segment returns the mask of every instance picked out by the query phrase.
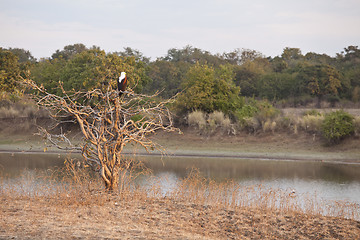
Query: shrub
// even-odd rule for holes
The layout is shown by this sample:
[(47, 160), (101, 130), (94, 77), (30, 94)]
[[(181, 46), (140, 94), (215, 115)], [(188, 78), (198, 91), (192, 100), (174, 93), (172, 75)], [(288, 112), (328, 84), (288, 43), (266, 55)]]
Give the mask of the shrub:
[(230, 129), (232, 127), (231, 124), (231, 120), (229, 118), (225, 118), (223, 122), (222, 123), (222, 127), (225, 129)]
[(277, 116), (279, 115), (280, 111), (273, 106), (267, 101), (258, 101), (256, 104), (256, 108), (257, 106), (258, 110), (255, 114), (255, 116), (260, 122), (264, 122), (270, 119), (272, 120), (273, 119)]
[(208, 121), (207, 121), (209, 125), (210, 129), (210, 131), (214, 131), (216, 128), (220, 127), (222, 131), (224, 131), (228, 133), (229, 134), (233, 132), (233, 126), (232, 126), (230, 118), (226, 116), (225, 115), (224, 113), (219, 111), (215, 111), (215, 112), (209, 114)]
[(280, 111), (274, 107), (267, 101), (259, 101), (253, 100), (236, 111), (235, 114), (239, 125), (241, 129), (246, 129), (251, 132), (256, 132), (257, 130), (262, 128), (265, 132), (269, 130), (274, 131), (276, 127), (276, 122), (273, 120), (279, 115)]
[(255, 133), (259, 130), (261, 129), (261, 123), (254, 117), (246, 117), (248, 118), (244, 118), (243, 121), (242, 125), (240, 126), (243, 130), (244, 129), (250, 133)]
[(204, 129), (206, 126), (206, 121), (205, 114), (201, 111), (195, 111), (189, 114), (187, 120), (188, 118), (188, 123), (190, 126), (194, 126), (200, 129)]
[(229, 134), (235, 134), (235, 130), (231, 122), (230, 118), (226, 116), (223, 112), (217, 111), (211, 113), (207, 116), (208, 115), (203, 112), (198, 110), (188, 114), (187, 121), (189, 126), (191, 126), (195, 127), (199, 129), (201, 134), (210, 134), (219, 129), (224, 132), (226, 132)]
[(293, 119), (292, 121), (292, 115), (291, 117), (289, 116), (285, 116), (281, 117), (277, 117), (275, 120), (277, 127), (278, 128), (283, 130), (287, 130), (291, 129), (292, 123)]
[(314, 133), (321, 132), (322, 124), (323, 124), (324, 116), (320, 115), (306, 115), (302, 117), (300, 121), (300, 126), (307, 132)]
[(222, 126), (225, 119), (225, 116), (223, 112), (217, 111), (215, 111), (211, 113), (210, 112), (208, 120), (211, 121), (212, 121), (218, 126)]
[(354, 118), (351, 114), (347, 113), (342, 110), (338, 110), (340, 111), (333, 112), (326, 115), (323, 122), (322, 127), (322, 132), (323, 136), (327, 139), (329, 143), (336, 143), (340, 142), (344, 138), (353, 134), (355, 129), (354, 124)]
[(269, 132), (267, 131), (271, 130), (272, 121), (268, 119), (269, 120), (267, 120), (262, 124), (262, 128), (264, 132)]
[(244, 120), (242, 119), (252, 117), (260, 110), (255, 106), (251, 105), (247, 104), (248, 105), (245, 105), (241, 108), (236, 111), (235, 114), (238, 120)]

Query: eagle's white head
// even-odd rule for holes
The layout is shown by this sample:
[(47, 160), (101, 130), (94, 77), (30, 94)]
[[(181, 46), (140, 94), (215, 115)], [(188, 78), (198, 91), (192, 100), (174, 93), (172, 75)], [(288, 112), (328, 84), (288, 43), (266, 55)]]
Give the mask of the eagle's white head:
[(121, 72), (121, 74), (119, 78), (119, 83), (120, 83), (124, 80), (126, 76), (126, 72)]

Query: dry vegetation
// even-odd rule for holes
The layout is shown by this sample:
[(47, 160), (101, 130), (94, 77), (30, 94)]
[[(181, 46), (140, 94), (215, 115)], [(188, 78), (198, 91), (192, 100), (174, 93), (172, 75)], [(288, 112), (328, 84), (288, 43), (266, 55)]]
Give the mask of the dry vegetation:
[[(137, 186), (128, 173), (123, 180), (124, 186), (120, 191), (109, 193), (102, 190), (101, 184), (85, 171), (77, 168), (75, 164), (69, 164), (65, 175), (60, 178), (58, 172), (44, 172), (43, 184), (27, 175), (16, 189), (5, 184), (5, 179), (1, 180), (0, 198), (1, 204), (0, 239), (11, 239), (15, 238), (26, 239), (67, 239), (71, 238), (112, 239), (360, 239), (360, 222), (350, 219), (359, 218), (359, 206), (347, 203), (322, 203), (311, 197), (304, 203), (304, 208), (300, 209), (299, 201), (295, 193), (255, 186), (244, 187), (232, 181), (220, 183), (206, 180), (195, 169), (171, 191), (164, 195), (157, 184), (146, 187)], [(37, 182), (29, 193), (27, 187), (29, 182)], [(325, 217), (325, 213), (333, 215)]]
[[(310, 135), (319, 140), (323, 133), (322, 128), (326, 114), (333, 112), (340, 109), (308, 109), (302, 108), (290, 109), (288, 108), (279, 110), (271, 107), (269, 110), (262, 110), (251, 117), (243, 117), (231, 120), (221, 112), (214, 112), (209, 114), (199, 111), (195, 111), (188, 114), (187, 119), (188, 126), (196, 129), (199, 134), (210, 136), (220, 133), (234, 136), (243, 133), (247, 133), (257, 135), (264, 133), (288, 133), (296, 135), (301, 133)], [(360, 113), (359, 109), (345, 109), (345, 111), (354, 117), (353, 123), (354, 127), (354, 131), (353, 136), (358, 137), (360, 136)]]

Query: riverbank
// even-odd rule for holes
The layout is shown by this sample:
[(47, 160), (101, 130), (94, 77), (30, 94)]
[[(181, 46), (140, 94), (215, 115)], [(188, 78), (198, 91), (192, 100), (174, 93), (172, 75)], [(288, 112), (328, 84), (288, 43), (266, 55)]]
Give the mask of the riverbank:
[[(338, 145), (330, 146), (326, 146), (318, 137), (305, 134), (296, 134), (278, 133), (274, 134), (270, 133), (254, 135), (244, 134), (240, 134), (236, 136), (230, 136), (219, 133), (214, 135), (208, 136), (201, 135), (191, 129), (186, 129), (183, 134), (171, 133), (159, 133), (153, 136), (153, 140), (158, 143), (166, 155), (186, 157), (211, 157), (228, 158), (251, 159), (293, 160), (321, 161), (349, 163), (360, 163), (360, 139), (356, 138), (352, 138), (346, 139)], [(30, 153), (34, 152), (38, 153), (42, 152), (51, 153), (64, 153), (64, 152), (52, 146), (39, 136), (31, 134), (16, 134), (7, 136), (4, 135), (0, 136), (0, 152), (18, 152)], [(163, 154), (157, 151), (147, 153), (144, 149), (129, 145), (125, 148), (124, 154), (132, 154), (136, 153), (140, 155), (155, 154)], [(76, 143), (80, 136), (79, 134), (74, 134), (73, 139)]]
[(326, 146), (321, 140), (319, 136), (312, 136), (308, 134), (268, 133), (254, 135), (244, 134), (239, 134), (236, 136), (230, 136), (223, 134), (217, 134), (209, 136), (204, 136), (197, 133), (191, 129), (187, 129), (180, 135), (173, 133), (160, 133), (154, 136), (154, 140), (164, 147), (169, 155), (188, 155), (213, 156), (243, 158), (271, 159), (284, 160), (297, 160), (341, 162), (356, 163), (360, 163), (360, 139), (354, 138), (346, 139), (338, 145)]

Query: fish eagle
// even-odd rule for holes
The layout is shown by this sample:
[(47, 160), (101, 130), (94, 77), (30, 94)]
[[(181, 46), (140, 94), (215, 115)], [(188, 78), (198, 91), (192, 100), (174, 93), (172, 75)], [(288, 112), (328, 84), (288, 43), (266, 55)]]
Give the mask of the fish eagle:
[(118, 80), (118, 84), (117, 82), (118, 86), (119, 96), (123, 96), (122, 95), (125, 90), (127, 85), (127, 81), (126, 72), (121, 72), (121, 74)]

